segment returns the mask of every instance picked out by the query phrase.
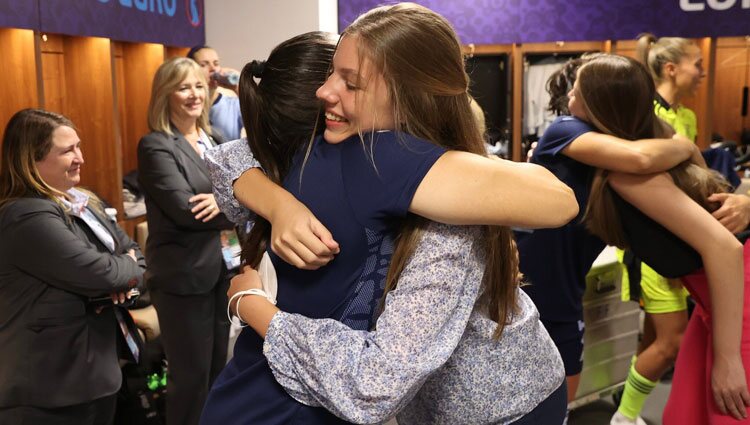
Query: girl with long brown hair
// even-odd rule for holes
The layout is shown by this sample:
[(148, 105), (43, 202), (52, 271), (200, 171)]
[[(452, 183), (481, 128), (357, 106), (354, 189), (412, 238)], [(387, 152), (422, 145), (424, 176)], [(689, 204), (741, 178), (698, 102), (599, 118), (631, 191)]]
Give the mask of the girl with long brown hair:
[[(609, 244), (629, 249), (666, 277), (681, 277), (697, 304), (680, 347), (670, 397), (664, 412), (663, 424), (715, 424), (748, 422), (746, 408), (750, 403), (747, 387), (747, 368), (750, 364), (749, 302), (745, 284), (749, 279), (743, 265), (743, 245), (709, 213), (719, 205), (708, 200), (711, 194), (725, 192), (727, 184), (713, 172), (692, 163), (683, 163), (666, 173), (643, 176), (598, 171), (592, 186), (586, 213), (587, 227)], [(599, 131), (628, 139), (665, 135), (669, 130), (648, 108), (654, 95), (654, 87), (645, 68), (634, 60), (617, 56), (605, 56), (592, 60), (581, 67), (574, 91), (581, 112)], [(629, 92), (639, 102), (623, 103), (618, 90)], [(744, 249), (744, 259), (750, 251), (747, 244)]]
[[(590, 124), (579, 109), (580, 103), (570, 99), (577, 70), (582, 64), (602, 53), (593, 53), (571, 60), (557, 73), (550, 78), (547, 88), (551, 96), (549, 109), (560, 115), (544, 133), (531, 157), (531, 161), (546, 167), (573, 189), (580, 207), (579, 217), (559, 228), (516, 232), (520, 260), (520, 268), (529, 284), (523, 287), (539, 309), (541, 319), (561, 354), (565, 366), (569, 401), (577, 398), (578, 384), (583, 366), (583, 344), (585, 328), (583, 317), (583, 297), (586, 285), (586, 275), (605, 245), (603, 241), (586, 230), (582, 217), (589, 194), (593, 175), (597, 168), (635, 173), (651, 173), (666, 170), (699, 153), (694, 144), (683, 137), (666, 137), (629, 140), (609, 134), (603, 134)], [(625, 102), (637, 102), (637, 98), (626, 90), (620, 90), (616, 95)], [(647, 110), (639, 113), (651, 113)]]
[[(563, 422), (565, 401), (560, 360), (528, 299), (519, 290), (513, 243), (507, 228), (449, 228), (412, 218), (402, 227), (387, 280), (390, 290), (375, 332), (368, 332), (371, 314), (359, 314), (359, 324), (345, 308), (344, 315), (307, 315), (338, 320), (317, 320), (281, 312), (257, 292), (258, 276), (248, 272), (236, 280), (229, 294), (239, 294), (239, 316), (265, 337), (264, 353), (278, 383), (296, 399), (310, 405), (322, 405), (344, 419), (364, 423), (382, 422), (400, 411), (400, 423), (509, 423), (537, 419), (550, 423)], [(414, 144), (412, 134), (453, 149), (483, 154), (483, 142), (470, 110), (460, 45), (450, 25), (440, 16), (417, 5), (399, 5), (374, 9), (346, 30), (338, 47), (330, 77), (317, 93), (326, 105), (325, 145), (314, 144), (305, 165), (284, 184), (293, 193), (300, 184), (304, 186), (296, 194), (307, 198), (313, 188), (304, 184), (317, 173), (317, 156), (332, 146), (367, 154), (361, 160), (333, 172), (344, 174), (315, 184), (334, 191), (337, 178), (353, 184), (364, 171), (377, 173), (386, 182), (393, 177), (392, 160), (377, 152), (406, 145), (407, 151), (393, 152), (401, 156), (425, 147)], [(473, 205), (448, 206), (459, 187), (469, 194), (482, 183), (535, 185), (541, 180), (520, 182), (523, 167), (457, 151), (442, 154), (415, 192), (408, 210), (435, 217), (425, 205), (441, 196), (449, 209), (443, 209), (443, 218), (453, 222), (468, 221), (456, 210), (478, 208)], [(262, 419), (255, 413), (268, 406), (250, 406), (259, 396), (279, 388), (273, 379), (265, 383), (242, 369), (259, 361), (241, 347), (227, 371), (215, 386), (204, 413), (204, 420), (240, 421), (250, 418), (267, 423), (286, 423), (279, 413), (269, 413)], [(539, 222), (545, 213), (528, 209), (537, 202), (534, 194), (499, 190), (501, 199), (479, 200), (486, 203), (503, 202), (505, 211), (474, 211), (473, 219), (506, 224), (522, 222), (532, 225), (559, 225), (570, 217), (568, 189), (558, 192), (553, 209), (556, 224)], [(353, 293), (355, 299), (377, 304), (382, 289), (364, 281)], [(341, 244), (341, 254), (323, 272), (344, 263), (347, 251), (355, 248), (347, 235), (331, 229)], [(381, 184), (353, 197), (380, 197), (379, 190), (389, 191), (385, 200), (397, 195)], [(387, 259), (374, 258), (358, 266), (386, 271)], [(511, 180), (485, 180), (484, 172), (495, 167)], [(341, 226), (334, 218), (311, 208), (326, 226)], [(296, 404), (296, 421), (307, 409)], [(519, 207), (526, 195), (533, 196), (525, 207)], [(293, 284), (305, 288), (311, 283), (304, 280)], [(237, 346), (246, 347), (244, 331)], [(414, 61), (414, 52), (424, 52), (424, 57)], [(244, 296), (240, 290), (249, 288), (256, 290)], [(551, 178), (544, 183), (559, 187)], [(408, 176), (408, 169), (394, 171)], [(309, 414), (304, 420), (317, 423)], [(334, 284), (346, 287), (345, 280)], [(484, 191), (496, 189), (487, 184)], [(460, 388), (473, 388), (468, 394)]]

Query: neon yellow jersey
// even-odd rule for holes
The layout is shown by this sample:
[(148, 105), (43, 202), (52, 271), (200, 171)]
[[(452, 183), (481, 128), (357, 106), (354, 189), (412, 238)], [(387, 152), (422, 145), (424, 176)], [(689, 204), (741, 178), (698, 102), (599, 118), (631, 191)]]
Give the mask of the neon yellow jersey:
[(655, 114), (673, 128), (676, 133), (684, 136), (695, 142), (697, 137), (697, 119), (695, 113), (690, 109), (684, 106), (672, 107), (658, 96), (654, 101), (654, 106)]

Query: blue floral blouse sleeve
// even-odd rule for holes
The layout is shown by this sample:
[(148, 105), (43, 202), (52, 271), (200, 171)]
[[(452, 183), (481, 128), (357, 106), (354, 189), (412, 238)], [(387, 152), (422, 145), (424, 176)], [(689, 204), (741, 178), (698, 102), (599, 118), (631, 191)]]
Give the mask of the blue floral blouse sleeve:
[(254, 219), (254, 212), (240, 205), (234, 196), (233, 183), (246, 171), (252, 168), (260, 168), (260, 164), (254, 157), (245, 138), (221, 144), (205, 152), (205, 161), (211, 177), (215, 199), (220, 209), (230, 221), (238, 225), (244, 225)]
[(441, 367), (449, 358), (462, 337), (479, 292), (484, 265), (480, 227), (455, 227), (431, 222), (402, 274), (396, 289), (387, 294), (384, 311), (376, 323), (376, 332), (355, 331), (337, 321), (329, 319), (310, 319), (300, 315), (278, 312), (270, 323), (263, 350), (276, 379), (292, 397), (305, 404), (324, 407), (340, 417), (355, 423), (379, 423), (391, 418), (411, 400), (431, 373)]

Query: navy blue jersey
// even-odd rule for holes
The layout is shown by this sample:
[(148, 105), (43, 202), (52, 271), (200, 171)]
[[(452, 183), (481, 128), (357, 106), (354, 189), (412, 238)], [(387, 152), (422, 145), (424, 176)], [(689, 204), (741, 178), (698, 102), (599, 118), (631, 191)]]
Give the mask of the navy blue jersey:
[[(281, 310), (314, 318), (331, 318), (339, 320), (355, 329), (368, 330), (372, 327), (377, 306), (383, 293), (385, 278), (393, 250), (393, 239), (401, 219), (406, 215), (413, 196), (422, 179), (445, 150), (430, 143), (405, 134), (387, 131), (366, 135), (364, 144), (357, 135), (339, 144), (328, 144), (320, 137), (316, 138), (309, 157), (305, 160), (303, 151), (294, 158), (291, 171), (284, 181), (284, 187), (309, 208), (312, 212), (331, 232), (342, 250), (330, 264), (315, 271), (296, 269), (271, 253), (278, 280), (277, 304)], [(235, 346), (234, 356), (213, 386), (204, 410), (202, 423), (242, 424), (329, 423), (343, 422), (324, 409), (305, 406), (292, 399), (275, 380), (262, 352), (263, 340), (249, 327), (241, 333)]]
[(582, 298), (585, 288), (585, 277), (594, 261), (605, 245), (600, 239), (587, 231), (582, 221), (588, 200), (592, 181), (596, 169), (566, 156), (562, 152), (567, 146), (584, 133), (596, 131), (591, 125), (575, 117), (558, 117), (542, 136), (532, 157), (531, 161), (547, 168), (574, 191), (580, 210), (576, 218), (564, 226), (553, 229), (541, 229), (530, 232), (516, 232), (521, 271), (529, 285), (522, 287), (537, 305), (542, 321), (567, 322), (582, 320)]

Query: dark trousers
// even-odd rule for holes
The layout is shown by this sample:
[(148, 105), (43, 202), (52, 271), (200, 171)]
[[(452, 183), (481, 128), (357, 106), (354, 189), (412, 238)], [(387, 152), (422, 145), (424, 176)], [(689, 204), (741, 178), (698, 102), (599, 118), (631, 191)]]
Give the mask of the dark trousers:
[(228, 281), (226, 272), (222, 272), (219, 281), (210, 292), (196, 295), (176, 295), (157, 290), (151, 292), (152, 300), (158, 314), (162, 340), (168, 363), (166, 409), (167, 425), (189, 425), (198, 424), (201, 412), (211, 385), (226, 363), (229, 328), (229, 324), (226, 314)]
[(562, 425), (565, 419), (567, 408), (567, 387), (565, 381), (563, 384), (548, 397), (540, 403), (530, 412), (510, 425)]
[(27, 425), (109, 425), (113, 423), (117, 395), (116, 394), (76, 405), (56, 408), (46, 408), (23, 406), (6, 409), (0, 409), (0, 424)]

